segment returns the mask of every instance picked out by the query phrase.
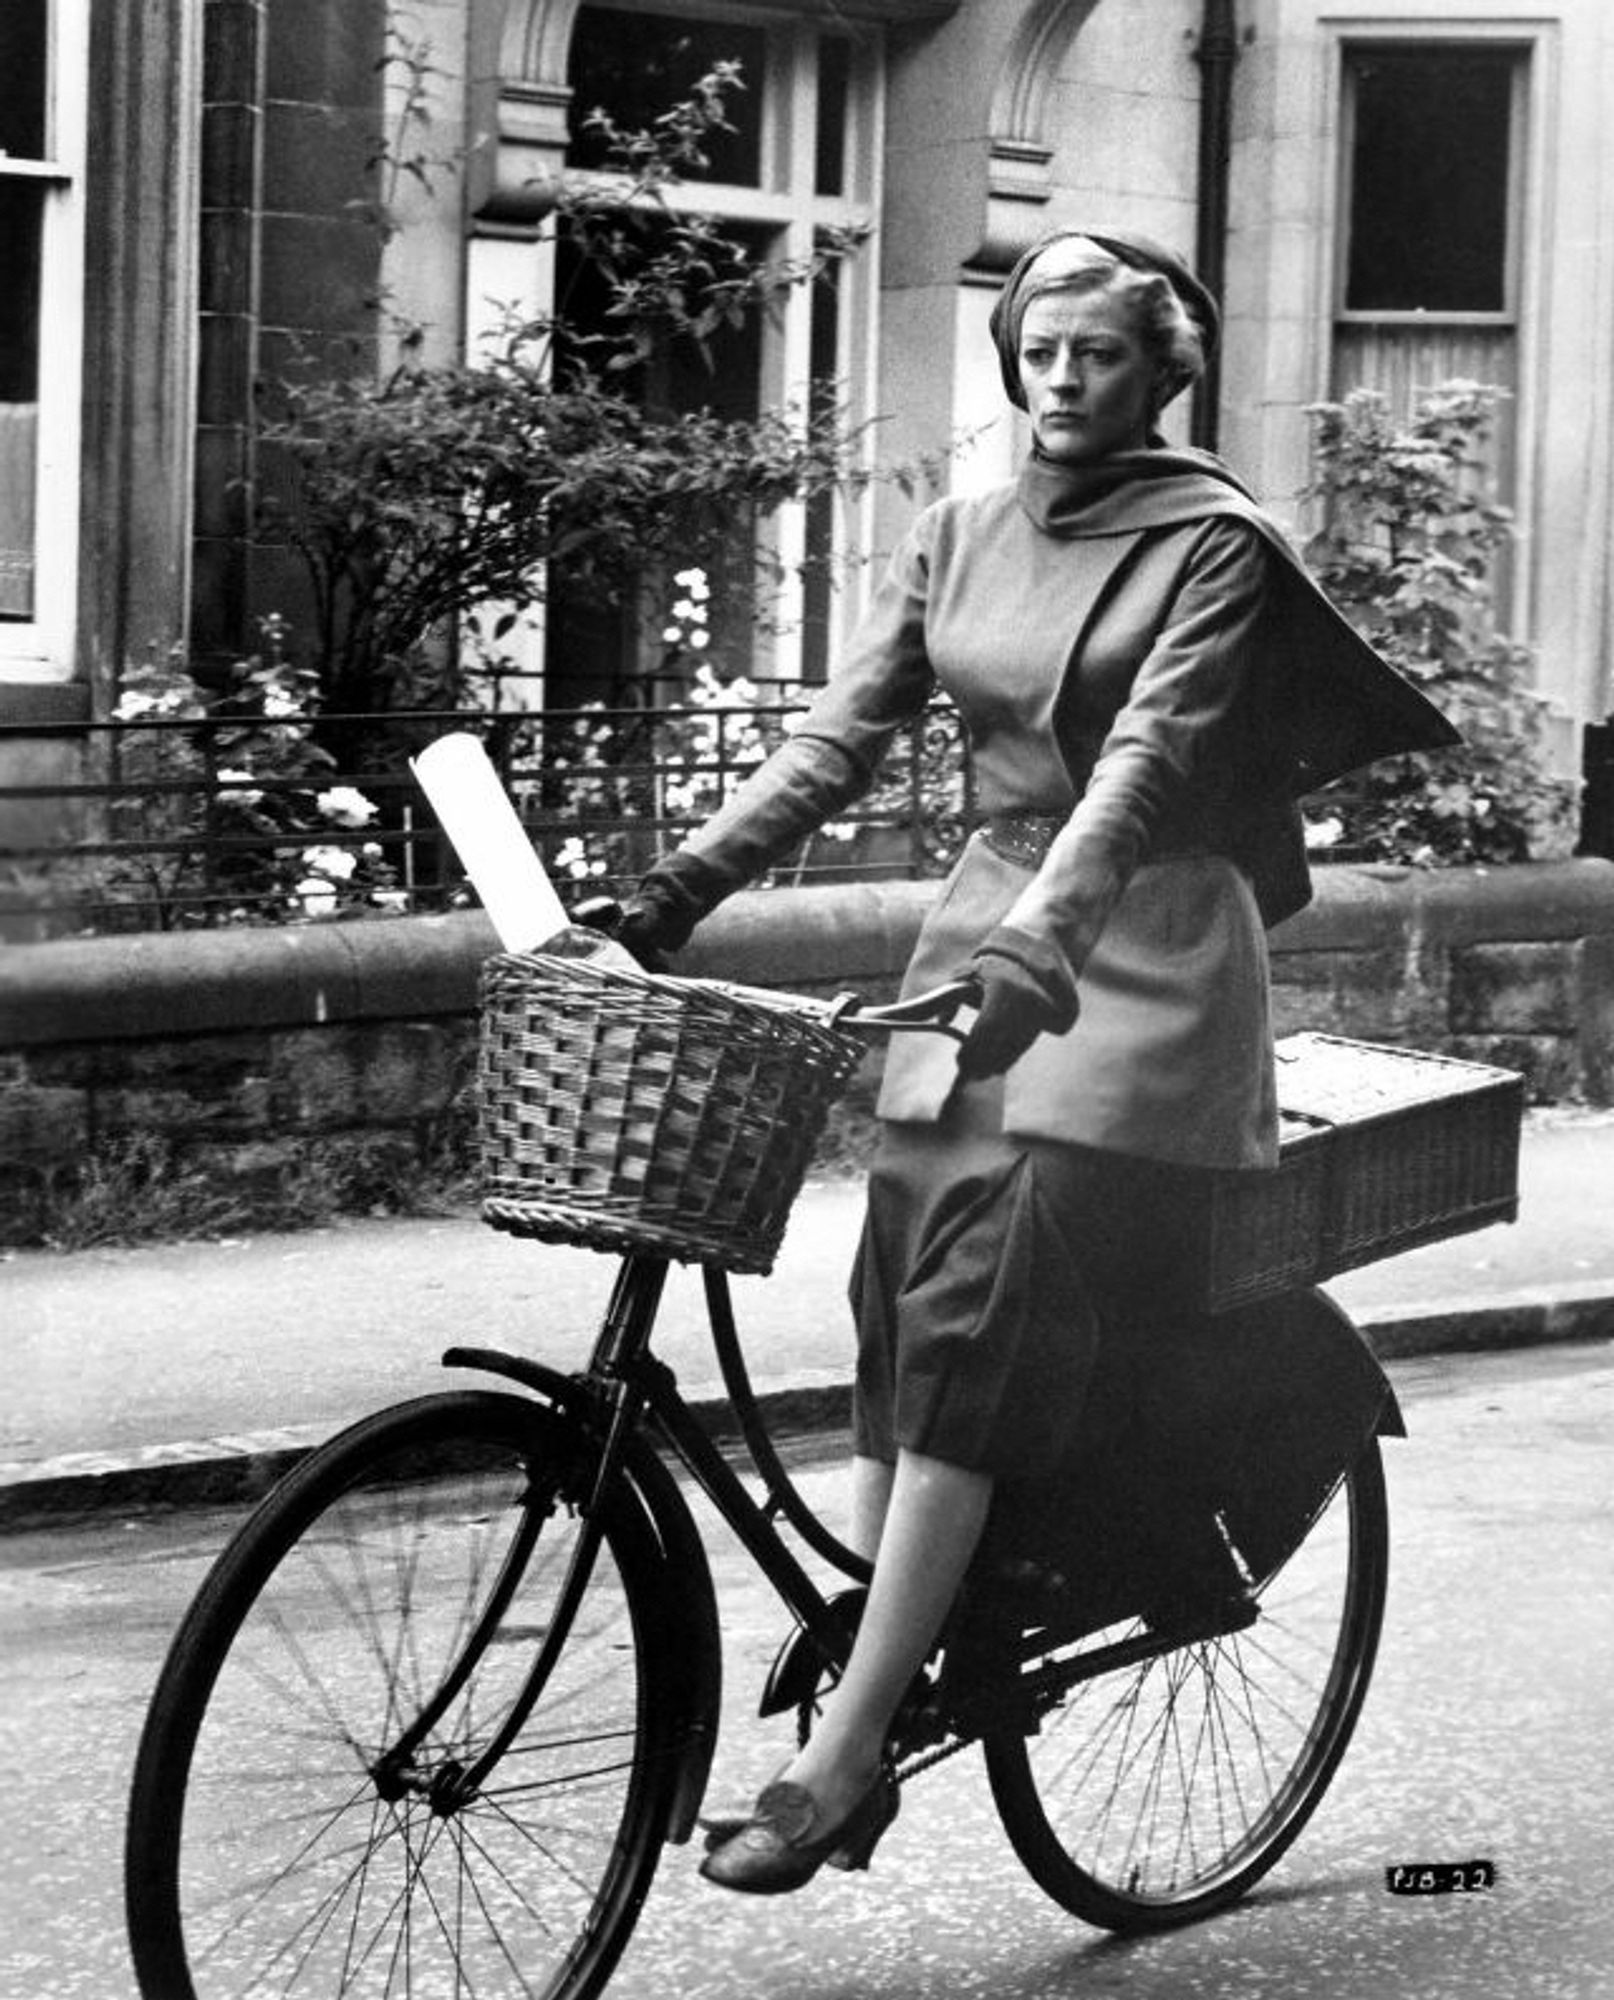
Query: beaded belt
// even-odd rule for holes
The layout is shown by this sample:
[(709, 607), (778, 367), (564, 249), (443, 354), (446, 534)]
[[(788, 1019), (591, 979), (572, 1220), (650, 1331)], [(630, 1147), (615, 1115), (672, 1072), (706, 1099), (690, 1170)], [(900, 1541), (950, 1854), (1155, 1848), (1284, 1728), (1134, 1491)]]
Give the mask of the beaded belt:
[(1053, 841), (1068, 820), (1068, 814), (1027, 812), (997, 813), (986, 817), (978, 830), (985, 844), (1001, 857), (1017, 864), (1035, 869), (1041, 865)]
[[(1039, 869), (1057, 835), (1069, 822), (1069, 814), (1026, 812), (987, 814), (976, 829), (987, 846), (1000, 857), (1022, 866)], [(1196, 858), (1217, 850), (1187, 841), (1178, 841), (1150, 850), (1145, 858), (1150, 861)]]

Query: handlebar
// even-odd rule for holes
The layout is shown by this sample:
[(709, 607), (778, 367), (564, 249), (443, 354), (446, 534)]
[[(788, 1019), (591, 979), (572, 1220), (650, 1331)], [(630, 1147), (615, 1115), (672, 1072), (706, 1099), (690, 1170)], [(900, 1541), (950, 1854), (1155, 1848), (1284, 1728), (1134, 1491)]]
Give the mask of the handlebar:
[[(982, 995), (978, 981), (965, 975), (931, 989), (885, 1005), (865, 1006), (857, 994), (842, 995), (828, 1006), (826, 1016), (829, 1026), (877, 1032), (927, 1031), (945, 1034), (962, 1043), (965, 1031), (953, 1025), (953, 1017), (964, 1007), (978, 1006)], [(622, 921), (622, 905), (613, 898), (599, 895), (579, 903), (570, 913), (573, 924), (612, 937)], [(657, 965), (646, 965), (651, 972), (663, 969)]]

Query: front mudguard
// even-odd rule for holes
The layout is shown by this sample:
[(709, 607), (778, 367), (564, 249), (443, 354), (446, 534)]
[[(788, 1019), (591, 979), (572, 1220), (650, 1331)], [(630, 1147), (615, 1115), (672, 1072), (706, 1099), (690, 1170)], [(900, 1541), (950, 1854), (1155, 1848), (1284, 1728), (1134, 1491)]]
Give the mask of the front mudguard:
[[(721, 1703), (721, 1650), (715, 1593), (708, 1559), (689, 1508), (666, 1466), (641, 1434), (628, 1443), (624, 1468), (627, 1486), (650, 1527), (661, 1558), (654, 1580), (657, 1596), (650, 1610), (651, 1635), (671, 1679), (677, 1761), (666, 1839), (686, 1843), (694, 1831), (714, 1756)], [(586, 1381), (531, 1360), (492, 1350), (454, 1347), (443, 1355), (443, 1365), (494, 1374), (518, 1383), (545, 1404), (574, 1419), (591, 1434), (600, 1433), (604, 1414), (599, 1399)]]

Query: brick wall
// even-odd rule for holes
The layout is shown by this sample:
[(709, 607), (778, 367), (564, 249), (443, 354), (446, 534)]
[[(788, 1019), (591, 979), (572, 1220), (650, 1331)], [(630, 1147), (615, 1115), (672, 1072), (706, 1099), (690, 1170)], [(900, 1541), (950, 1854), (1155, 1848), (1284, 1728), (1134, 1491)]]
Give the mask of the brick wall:
[[(0, 948), (0, 1240), (21, 1240), (48, 1179), (71, 1174), (89, 1150), (136, 1135), (154, 1136), (249, 1203), (308, 1174), (377, 1181), (464, 1146), (463, 1089), (474, 1058), (475, 970), (495, 941), (484, 917), (475, 914), (263, 930), (86, 940)], [(1316, 903), (1273, 937), (1274, 996), (1279, 1033), (1310, 1027), (1460, 1055), (1523, 1069), (1536, 1099), (1614, 1102), (1614, 862), (1588, 860), (1523, 868), (1424, 874), (1377, 868), (1321, 870)], [(803, 991), (890, 993), (936, 884), (891, 883), (740, 896), (709, 920), (689, 955), (688, 970)]]

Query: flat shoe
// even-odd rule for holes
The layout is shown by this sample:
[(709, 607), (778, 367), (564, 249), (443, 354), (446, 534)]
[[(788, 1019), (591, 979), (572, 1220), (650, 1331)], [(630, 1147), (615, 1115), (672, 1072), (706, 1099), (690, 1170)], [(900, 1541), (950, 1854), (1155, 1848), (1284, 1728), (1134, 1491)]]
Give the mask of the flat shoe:
[(819, 1806), (804, 1786), (778, 1779), (763, 1790), (749, 1818), (725, 1836), (726, 1821), (712, 1821), (711, 1845), (699, 1871), (707, 1880), (744, 1894), (783, 1894), (805, 1885), (825, 1863), (844, 1870), (866, 1869), (875, 1846), (897, 1815), (900, 1799), (894, 1776), (883, 1769), (870, 1788), (836, 1826), (819, 1832)]

